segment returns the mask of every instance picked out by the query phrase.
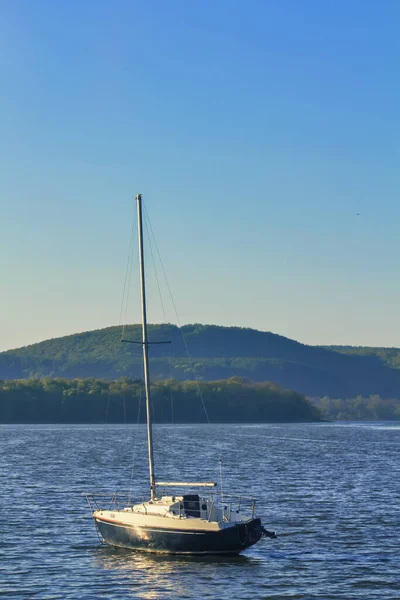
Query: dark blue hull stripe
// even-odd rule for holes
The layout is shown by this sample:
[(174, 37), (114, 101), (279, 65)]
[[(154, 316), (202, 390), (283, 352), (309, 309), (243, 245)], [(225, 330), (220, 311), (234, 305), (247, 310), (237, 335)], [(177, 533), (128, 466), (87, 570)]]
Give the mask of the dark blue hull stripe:
[(96, 519), (96, 524), (104, 540), (110, 545), (137, 550), (143, 550), (155, 552), (163, 552), (179, 554), (237, 554), (259, 541), (262, 536), (261, 524), (259, 519), (253, 519), (245, 523), (237, 524), (227, 528), (216, 531), (204, 531), (192, 530), (188, 531), (154, 528), (149, 528), (131, 525), (127, 526), (117, 523), (113, 523)]

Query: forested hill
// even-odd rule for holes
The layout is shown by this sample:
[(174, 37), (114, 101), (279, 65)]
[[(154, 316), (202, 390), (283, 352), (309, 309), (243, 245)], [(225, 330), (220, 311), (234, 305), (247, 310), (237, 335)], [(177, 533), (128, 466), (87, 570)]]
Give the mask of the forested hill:
[(390, 347), (378, 347), (356, 346), (323, 346), (323, 348), (347, 355), (368, 357), (376, 363), (385, 366), (396, 369), (400, 369), (400, 348)]
[[(149, 325), (149, 341), (170, 341), (171, 344), (151, 345), (150, 350), (153, 380), (172, 378), (185, 381), (193, 376), (192, 367), (187, 355), (181, 331), (189, 349), (197, 377), (206, 380), (228, 379), (233, 376), (240, 376), (255, 381), (272, 381), (282, 386), (311, 396), (350, 397), (378, 394), (382, 397), (400, 398), (400, 371), (389, 367), (370, 355), (350, 355), (320, 347), (308, 346), (272, 333), (243, 328), (196, 325), (186, 325), (180, 330), (174, 325)], [(55, 377), (72, 378), (92, 377), (112, 380), (123, 376), (142, 377), (141, 344), (120, 343), (121, 329), (117, 326), (50, 340), (15, 350), (0, 353), (0, 379), (7, 380), (34, 377)], [(125, 328), (125, 339), (137, 341), (141, 339), (141, 330), (139, 324)]]

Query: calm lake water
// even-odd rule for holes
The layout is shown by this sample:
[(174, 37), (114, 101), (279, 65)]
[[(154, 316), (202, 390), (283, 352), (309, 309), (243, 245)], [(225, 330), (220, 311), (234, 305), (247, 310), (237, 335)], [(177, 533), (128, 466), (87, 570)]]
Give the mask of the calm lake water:
[(140, 498), (147, 490), (147, 456), (144, 427), (128, 426), (0, 426), (0, 596), (13, 598), (62, 599), (74, 598), (145, 599), (234, 599), (400, 599), (399, 489), (400, 485), (400, 426), (395, 424), (277, 424), (251, 426), (217, 425), (155, 426), (156, 473), (164, 479), (218, 480), (218, 456), (223, 460), (223, 487), (227, 493), (244, 492), (258, 497), (258, 512), (267, 528), (277, 529), (278, 540), (263, 540), (239, 558), (195, 558), (158, 556), (113, 549), (100, 545), (82, 492), (87, 491), (128, 491), (132, 482), (133, 493)]

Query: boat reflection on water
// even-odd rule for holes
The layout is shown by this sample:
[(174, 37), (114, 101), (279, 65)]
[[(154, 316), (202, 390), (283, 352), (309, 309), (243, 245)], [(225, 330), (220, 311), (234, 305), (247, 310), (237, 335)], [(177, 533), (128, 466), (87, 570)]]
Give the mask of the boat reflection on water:
[[(261, 566), (259, 559), (243, 555), (231, 556), (200, 556), (147, 553), (109, 547), (105, 546), (93, 548), (93, 559), (96, 567), (108, 571), (114, 571), (118, 581), (118, 587), (126, 587), (127, 597), (139, 597), (147, 600), (176, 598), (180, 597), (199, 598), (204, 594), (204, 585), (212, 581), (216, 588), (216, 597), (223, 597), (218, 595), (217, 589), (219, 585), (226, 586), (231, 577), (236, 579), (238, 571), (236, 567), (241, 566), (240, 572), (243, 579), (243, 567), (248, 571), (249, 576), (255, 577)], [(199, 596), (195, 594), (197, 586)]]

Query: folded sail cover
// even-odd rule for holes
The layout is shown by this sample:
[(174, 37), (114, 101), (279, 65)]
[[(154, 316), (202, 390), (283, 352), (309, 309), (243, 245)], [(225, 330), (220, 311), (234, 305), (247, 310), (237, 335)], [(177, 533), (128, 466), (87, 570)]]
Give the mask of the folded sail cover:
[(217, 483), (213, 482), (156, 482), (156, 486), (169, 487), (188, 487), (186, 486), (195, 487), (216, 487)]

